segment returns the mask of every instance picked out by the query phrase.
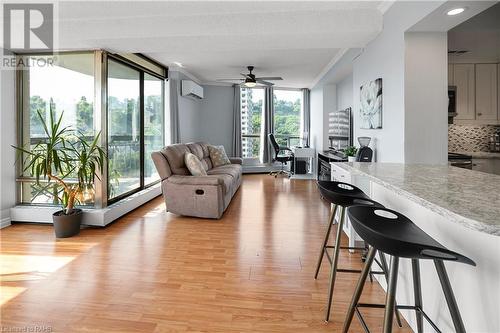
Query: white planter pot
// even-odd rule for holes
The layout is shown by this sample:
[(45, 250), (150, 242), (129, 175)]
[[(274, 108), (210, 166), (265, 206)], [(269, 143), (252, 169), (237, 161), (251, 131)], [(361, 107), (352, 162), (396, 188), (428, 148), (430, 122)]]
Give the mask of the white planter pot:
[(348, 156), (348, 162), (355, 162), (356, 161), (356, 157), (354, 156)]

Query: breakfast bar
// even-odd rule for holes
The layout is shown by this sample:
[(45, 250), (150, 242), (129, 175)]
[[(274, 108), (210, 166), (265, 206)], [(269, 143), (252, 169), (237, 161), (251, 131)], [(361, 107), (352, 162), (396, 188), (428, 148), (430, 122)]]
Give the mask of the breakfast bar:
[[(373, 199), (387, 207), (405, 215), (429, 235), (448, 248), (461, 253), (475, 261), (476, 267), (447, 261), (446, 266), (467, 332), (500, 332), (500, 238), (500, 176), (443, 165), (418, 165), (383, 163), (332, 163), (332, 180), (347, 182), (359, 187)], [(444, 332), (454, 331), (450, 315), (446, 308), (446, 302), (431, 261), (423, 260), (421, 265), (423, 308)], [(398, 304), (410, 304), (413, 300), (411, 265), (410, 260), (402, 260), (400, 266), (397, 299)], [(411, 312), (400, 310), (415, 332), (416, 330), (415, 315)], [(351, 229), (345, 230), (352, 243), (357, 240), (357, 236)], [(385, 281), (382, 277), (378, 282), (385, 288)], [(430, 326), (425, 326), (424, 331), (433, 331)]]

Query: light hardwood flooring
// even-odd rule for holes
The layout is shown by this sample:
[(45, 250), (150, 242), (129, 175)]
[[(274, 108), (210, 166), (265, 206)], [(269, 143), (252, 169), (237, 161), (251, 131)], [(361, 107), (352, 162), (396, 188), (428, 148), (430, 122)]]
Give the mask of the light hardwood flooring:
[[(55, 239), (52, 227), (47, 225), (17, 224), (1, 230), (1, 327), (47, 327), (56, 332), (339, 332), (357, 279), (358, 274), (338, 273), (331, 319), (327, 325), (323, 322), (329, 269), (326, 261), (317, 281), (312, 277), (325, 229), (329, 211), (328, 205), (321, 201), (314, 181), (275, 178), (265, 175), (245, 175), (242, 186), (221, 220), (207, 220), (175, 216), (166, 212), (162, 198), (157, 198), (105, 228), (86, 228), (75, 238)], [(381, 332), (383, 310), (366, 308), (363, 312), (372, 332)], [(368, 282), (362, 298), (363, 302), (384, 302), (384, 294), (379, 284)], [(361, 268), (360, 256), (342, 251), (340, 266)], [(355, 317), (350, 332), (362, 332), (361, 326)], [(394, 332), (411, 332), (406, 324)]]

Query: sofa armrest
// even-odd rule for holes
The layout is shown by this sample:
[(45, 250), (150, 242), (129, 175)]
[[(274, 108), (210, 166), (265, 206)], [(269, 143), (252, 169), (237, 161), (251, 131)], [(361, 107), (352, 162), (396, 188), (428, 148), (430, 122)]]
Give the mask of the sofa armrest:
[(232, 165), (233, 164), (238, 164), (242, 165), (243, 159), (238, 157), (230, 157), (229, 159)]
[(214, 185), (212, 186), (222, 185), (222, 180), (216, 177), (206, 176), (189, 176), (173, 175), (167, 179), (168, 182), (173, 184), (186, 185)]

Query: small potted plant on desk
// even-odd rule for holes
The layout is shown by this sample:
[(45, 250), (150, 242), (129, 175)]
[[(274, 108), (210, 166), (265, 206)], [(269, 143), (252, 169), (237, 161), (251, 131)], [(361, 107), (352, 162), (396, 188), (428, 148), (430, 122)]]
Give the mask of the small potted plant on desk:
[(353, 146), (350, 146), (344, 149), (344, 153), (347, 157), (348, 158), (348, 162), (355, 162), (356, 158), (357, 148)]
[[(64, 111), (56, 121), (54, 112), (50, 109), (50, 124), (46, 123), (40, 112), (37, 112), (39, 120), (43, 126), (46, 137), (44, 141), (38, 143), (28, 150), (22, 147), (14, 147), (20, 154), (25, 156), (23, 166), (24, 172), (28, 172), (35, 178), (38, 189), (35, 196), (44, 193), (54, 196), (56, 202), (62, 203), (63, 209), (53, 214), (53, 220), (56, 237), (61, 238), (73, 236), (79, 234), (82, 217), (82, 210), (74, 207), (76, 203), (80, 203), (84, 194), (93, 191), (93, 183), (97, 172), (102, 169), (106, 156), (104, 151), (98, 144), (100, 133), (87, 141), (82, 134), (76, 135), (75, 131), (69, 127), (61, 127)], [(59, 185), (60, 190), (47, 190), (55, 184)], [(44, 179), (46, 183), (41, 184), (40, 179)]]

